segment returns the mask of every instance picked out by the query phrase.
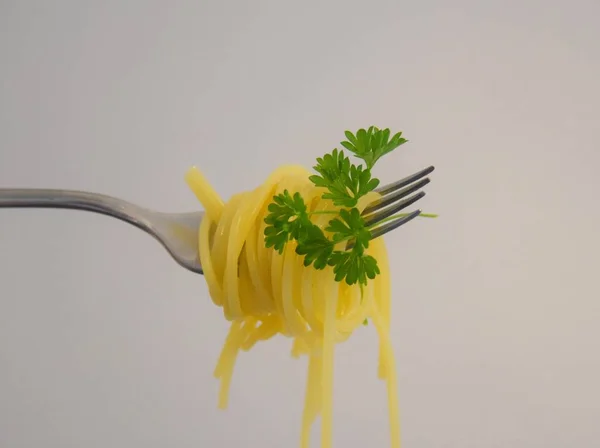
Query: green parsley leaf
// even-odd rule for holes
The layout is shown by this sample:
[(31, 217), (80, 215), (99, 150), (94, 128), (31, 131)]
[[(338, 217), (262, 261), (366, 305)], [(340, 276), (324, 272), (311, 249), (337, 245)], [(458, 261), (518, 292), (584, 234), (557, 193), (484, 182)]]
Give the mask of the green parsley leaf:
[(331, 220), (325, 230), (329, 232), (333, 233), (333, 241), (336, 243), (343, 241), (354, 240), (354, 250), (358, 251), (361, 255), (368, 246), (371, 234), (359, 212), (355, 207), (349, 210), (341, 209), (339, 213), (339, 218), (335, 218)]
[(371, 178), (371, 174), (370, 169), (363, 169), (362, 165), (357, 166), (353, 164), (350, 169), (350, 179), (351, 183), (348, 187), (352, 193), (352, 195), (355, 200), (355, 205), (361, 197), (376, 189), (380, 182), (378, 178)]
[(265, 244), (267, 248), (272, 247), (281, 254), (287, 242), (292, 239), (303, 239), (312, 224), (309, 218), (306, 204), (301, 196), (297, 191), (292, 197), (286, 189), (284, 192), (273, 197), (273, 202), (269, 204), (268, 209), (269, 213), (264, 221), (267, 225), (264, 231), (265, 239)]
[(317, 164), (313, 168), (320, 174), (310, 176), (309, 180), (318, 187), (322, 187), (328, 189), (329, 193), (322, 194), (324, 199), (331, 199), (335, 205), (351, 207), (354, 201), (352, 197), (349, 193), (347, 187), (352, 182), (349, 176), (350, 168), (350, 162), (349, 158), (345, 156), (344, 152), (334, 149), (331, 154), (326, 154), (321, 158), (317, 158)]
[(316, 186), (325, 188), (329, 191), (323, 194), (322, 199), (331, 199), (334, 205), (350, 208), (356, 206), (358, 199), (372, 191), (379, 185), (379, 180), (375, 178), (371, 178), (371, 173), (369, 169), (365, 169), (361, 166), (351, 165), (349, 158), (344, 153), (336, 148), (331, 154), (327, 154), (322, 158), (317, 159), (318, 164), (313, 167), (320, 175), (315, 175), (308, 177)]
[(372, 169), (379, 158), (395, 149), (408, 141), (402, 137), (402, 132), (396, 133), (390, 140), (390, 131), (388, 128), (381, 130), (376, 127), (372, 126), (367, 130), (361, 128), (357, 131), (356, 135), (349, 131), (344, 132), (347, 139), (340, 144), (350, 151), (357, 157), (365, 161), (368, 170)]
[(328, 239), (320, 228), (314, 224), (309, 227), (306, 235), (304, 239), (299, 241), (295, 252), (299, 255), (304, 255), (304, 266), (310, 266), (312, 263), (314, 267), (319, 270), (324, 269), (327, 265), (334, 248), (333, 242)]
[(354, 249), (350, 251), (337, 251), (333, 252), (329, 260), (328, 264), (333, 267), (336, 282), (345, 280), (348, 285), (352, 285), (358, 282), (362, 285), (367, 285), (367, 278), (372, 279), (381, 272), (380, 271), (375, 258), (369, 255), (362, 254)]

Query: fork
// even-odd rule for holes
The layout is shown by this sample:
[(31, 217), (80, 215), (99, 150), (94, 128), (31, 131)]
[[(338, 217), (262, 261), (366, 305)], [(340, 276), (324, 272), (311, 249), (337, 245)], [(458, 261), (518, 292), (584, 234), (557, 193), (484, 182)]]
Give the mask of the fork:
[[(71, 190), (45, 189), (24, 189), (0, 188), (0, 208), (44, 208), (81, 210), (103, 214), (130, 223), (157, 239), (179, 265), (195, 273), (203, 274), (198, 252), (198, 230), (205, 212), (166, 213), (150, 210), (117, 198), (101, 194)], [(371, 228), (372, 239), (377, 238), (409, 222), (422, 212), (418, 209), (391, 220), (389, 219), (426, 195), (420, 190), (431, 181), (426, 176), (433, 171), (435, 167), (431, 166), (405, 178), (378, 188), (379, 198), (368, 206), (362, 213), (365, 224)]]

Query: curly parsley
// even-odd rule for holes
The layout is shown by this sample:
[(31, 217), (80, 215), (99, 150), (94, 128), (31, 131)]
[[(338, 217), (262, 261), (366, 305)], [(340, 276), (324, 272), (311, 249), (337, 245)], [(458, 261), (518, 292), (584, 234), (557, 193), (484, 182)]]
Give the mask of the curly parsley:
[[(268, 207), (269, 213), (265, 219), (266, 227), (264, 233), (266, 247), (275, 249), (281, 254), (289, 241), (297, 242), (296, 253), (304, 257), (304, 265), (313, 267), (320, 270), (328, 266), (332, 267), (336, 282), (345, 281), (349, 286), (357, 283), (362, 286), (367, 284), (368, 279), (374, 279), (380, 272), (376, 259), (365, 253), (371, 239), (371, 232), (356, 206), (360, 198), (375, 190), (379, 184), (379, 179), (372, 177), (371, 170), (378, 160), (407, 141), (400, 132), (390, 137), (390, 130), (371, 127), (367, 129), (360, 129), (354, 134), (349, 131), (344, 132), (347, 140), (341, 142), (342, 146), (363, 161), (366, 165), (354, 165), (342, 150), (335, 149), (317, 160), (317, 164), (313, 167), (317, 174), (310, 176), (310, 181), (316, 186), (325, 189), (322, 198), (330, 201), (340, 209), (332, 214), (337, 214), (323, 230), (310, 220), (312, 213), (299, 193), (292, 194), (286, 190), (274, 196)], [(334, 250), (337, 245), (343, 242), (352, 243), (343, 250)]]

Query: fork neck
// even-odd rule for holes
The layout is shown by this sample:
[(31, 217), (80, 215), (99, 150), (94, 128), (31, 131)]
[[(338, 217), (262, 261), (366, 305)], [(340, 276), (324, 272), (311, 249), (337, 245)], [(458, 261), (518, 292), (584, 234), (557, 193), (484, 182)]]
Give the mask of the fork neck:
[(101, 214), (113, 217), (129, 223), (146, 231), (150, 230), (150, 223), (143, 218), (143, 208), (130, 203), (107, 195), (71, 190), (47, 189), (14, 189), (0, 188), (0, 208), (31, 208), (64, 209), (87, 211)]

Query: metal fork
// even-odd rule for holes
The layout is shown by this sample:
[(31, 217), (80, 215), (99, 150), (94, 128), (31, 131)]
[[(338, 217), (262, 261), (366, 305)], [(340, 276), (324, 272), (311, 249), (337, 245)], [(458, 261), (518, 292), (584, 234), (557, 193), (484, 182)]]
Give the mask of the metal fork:
[[(175, 261), (188, 270), (199, 274), (203, 274), (198, 254), (198, 229), (205, 212), (173, 213), (166, 213), (150, 210), (117, 198), (95, 193), (70, 190), (42, 189), (22, 189), (0, 188), (0, 208), (38, 208), (71, 209), (95, 212), (119, 219), (135, 226), (149, 234), (161, 243)], [(431, 166), (405, 178), (377, 189), (382, 197), (368, 206), (362, 214), (367, 225), (371, 227), (372, 238), (377, 238), (405, 224), (418, 216), (422, 210), (415, 210), (395, 219), (388, 219), (425, 196), (424, 192), (419, 190), (431, 181), (426, 176), (433, 171), (435, 167)]]

